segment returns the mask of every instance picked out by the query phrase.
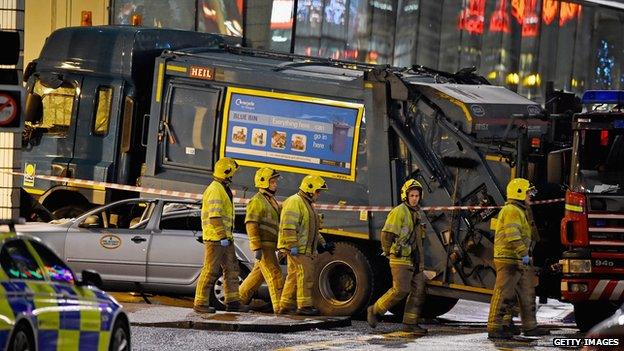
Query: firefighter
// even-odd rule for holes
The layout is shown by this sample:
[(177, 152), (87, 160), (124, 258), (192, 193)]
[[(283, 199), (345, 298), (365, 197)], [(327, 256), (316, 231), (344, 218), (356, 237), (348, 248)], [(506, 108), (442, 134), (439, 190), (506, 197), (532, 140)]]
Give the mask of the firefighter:
[(254, 182), (258, 192), (251, 199), (247, 205), (245, 223), (249, 241), (250, 249), (255, 252), (256, 262), (252, 270), (240, 287), (240, 294), (241, 302), (247, 304), (264, 280), (266, 280), (269, 290), (273, 311), (278, 311), (280, 297), (283, 286), (283, 280), (281, 270), (276, 255), (279, 220), (281, 209), (274, 196), (277, 190), (279, 173), (270, 168), (261, 168), (255, 173)]
[(318, 315), (319, 311), (313, 306), (312, 294), (315, 271), (314, 263), (318, 252), (327, 251), (333, 254), (335, 247), (333, 243), (325, 241), (319, 232), (320, 220), (312, 204), (318, 199), (320, 192), (327, 189), (326, 183), (320, 176), (308, 175), (301, 182), (298, 193), (294, 194), (284, 201), (279, 228), (278, 249), (286, 254), (287, 260), (287, 274), (282, 293), (278, 314)]
[(235, 253), (232, 230), (234, 219), (233, 195), (229, 185), (238, 168), (236, 161), (227, 157), (218, 160), (215, 164), (213, 175), (214, 180), (206, 189), (203, 195), (201, 213), (204, 248), (204, 262), (196, 289), (194, 304), (194, 310), (199, 313), (214, 313), (215, 309), (209, 305), (211, 292), (218, 277), (221, 268), (223, 270), (226, 311), (249, 312), (249, 307), (240, 302), (239, 293), (239, 268)]
[(418, 325), (418, 321), (425, 296), (424, 261), (423, 240), (425, 231), (420, 222), (419, 203), (422, 196), (422, 186), (418, 181), (411, 179), (405, 182), (401, 189), (401, 197), (402, 203), (391, 210), (382, 229), (382, 247), (384, 256), (388, 257), (392, 275), (392, 287), (371, 306), (367, 310), (367, 322), (371, 327), (375, 328), (381, 316), (407, 296), (403, 320), (403, 331), (423, 335), (428, 331)]
[(492, 339), (508, 339), (513, 337), (514, 332), (507, 327), (516, 299), (518, 300), (522, 325), (525, 336), (533, 336), (548, 335), (549, 331), (538, 326), (536, 320), (535, 291), (536, 273), (531, 266), (530, 249), (532, 245), (533, 229), (527, 215), (527, 209), (530, 204), (530, 199), (536, 192), (527, 179), (515, 178), (507, 186), (507, 202), (499, 213), (496, 227), (494, 245), (494, 263), (496, 270), (496, 280), (491, 302), (488, 321), (488, 337)]

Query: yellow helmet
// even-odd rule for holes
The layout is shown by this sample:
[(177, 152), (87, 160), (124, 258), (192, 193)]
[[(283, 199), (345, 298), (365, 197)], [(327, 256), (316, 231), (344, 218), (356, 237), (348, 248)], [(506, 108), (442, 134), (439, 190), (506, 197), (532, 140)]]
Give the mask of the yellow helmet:
[(534, 187), (530, 183), (527, 179), (521, 178), (515, 178), (510, 181), (507, 186), (507, 200), (515, 200), (524, 201), (529, 193), (530, 196), (534, 196), (536, 192)]
[(415, 189), (419, 190), (421, 198), (422, 198), (423, 193), (423, 189), (421, 184), (417, 181), (413, 179), (408, 179), (403, 185), (401, 189), (401, 201), (406, 201), (408, 196), (409, 190)]
[(257, 170), (255, 174), (254, 181), (256, 188), (265, 189), (269, 187), (269, 181), (274, 178), (279, 177), (279, 173), (271, 168), (265, 167)]
[(216, 178), (227, 180), (231, 179), (234, 174), (238, 170), (239, 166), (233, 158), (225, 157), (218, 160), (215, 164), (213, 175)]
[(318, 190), (328, 190), (327, 186), (323, 178), (319, 176), (309, 175), (304, 177), (300, 185), (299, 189), (306, 193), (314, 193)]

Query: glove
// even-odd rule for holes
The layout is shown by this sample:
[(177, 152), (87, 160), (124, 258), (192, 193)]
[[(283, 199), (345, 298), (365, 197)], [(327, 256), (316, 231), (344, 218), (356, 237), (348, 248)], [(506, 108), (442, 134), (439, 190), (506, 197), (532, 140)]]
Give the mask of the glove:
[(222, 247), (226, 247), (230, 245), (230, 240), (228, 239), (222, 239), (220, 240), (220, 244)]
[(528, 255), (526, 255), (522, 257), (522, 264), (526, 266), (526, 265), (530, 265), (529, 264), (530, 259)]
[(324, 247), (325, 251), (329, 252), (332, 256), (334, 254), (335, 250), (335, 243), (331, 242), (326, 242), (325, 246)]
[(297, 256), (298, 254), (298, 247), (292, 247), (290, 250), (290, 254), (293, 256)]
[(259, 249), (255, 251), (255, 256), (256, 260), (260, 260), (262, 257), (262, 251), (263, 250)]

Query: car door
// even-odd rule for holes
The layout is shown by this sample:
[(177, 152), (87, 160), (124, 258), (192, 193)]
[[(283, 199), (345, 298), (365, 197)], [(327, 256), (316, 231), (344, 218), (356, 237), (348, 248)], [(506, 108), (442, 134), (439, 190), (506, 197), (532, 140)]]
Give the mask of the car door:
[(65, 250), (66, 261), (74, 271), (81, 271), (87, 269), (94, 269), (100, 273), (104, 281), (146, 282), (147, 251), (152, 237), (151, 231), (147, 225), (155, 204), (153, 200), (132, 199), (119, 202), (98, 209), (80, 218), (68, 232)]
[(191, 285), (196, 280), (203, 265), (204, 245), (195, 239), (202, 236), (200, 210), (186, 210), (181, 211), (164, 212), (160, 219), (158, 226), (154, 231), (148, 258), (147, 271), (147, 283), (154, 283), (182, 285)]
[(121, 79), (114, 79), (92, 76), (84, 77), (81, 93), (81, 108), (76, 126), (76, 131), (74, 155), (69, 168), (73, 170), (73, 178), (110, 182), (116, 182), (114, 164), (118, 154), (117, 145), (120, 133), (120, 126), (119, 119), (121, 106), (123, 85)]
[[(42, 100), (41, 114), (40, 119), (26, 122), (26, 131), (23, 136), (28, 145), (22, 149), (21, 157), (25, 169), (29, 176), (40, 175), (65, 176), (72, 176), (68, 170), (68, 166), (74, 155), (74, 145), (77, 120), (80, 109), (80, 93), (82, 85), (82, 76), (67, 73), (61, 77), (55, 74), (43, 74), (32, 82), (31, 92), (40, 96)], [(56, 182), (37, 178), (30, 177), (23, 180), (23, 185), (27, 191), (32, 189), (47, 190)]]

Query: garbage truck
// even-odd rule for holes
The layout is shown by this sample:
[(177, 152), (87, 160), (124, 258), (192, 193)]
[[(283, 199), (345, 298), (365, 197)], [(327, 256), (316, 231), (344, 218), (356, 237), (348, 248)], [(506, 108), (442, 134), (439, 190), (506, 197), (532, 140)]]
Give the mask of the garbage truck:
[[(548, 171), (548, 153), (559, 148), (551, 133), (552, 121), (539, 105), (502, 87), (493, 86), (469, 69), (452, 74), (423, 67), (396, 68), (330, 60), (237, 47), (165, 51), (155, 62), (151, 109), (143, 125), (148, 126), (145, 169), (140, 182), (145, 187), (201, 193), (210, 181), (213, 164), (221, 157), (233, 157), (242, 167), (231, 184), (238, 197), (247, 198), (254, 194), (253, 173), (260, 167), (269, 166), (281, 173), (278, 197), (284, 198), (296, 192), (301, 178), (309, 173), (326, 177), (329, 190), (322, 195), (323, 235), (337, 244), (335, 254), (323, 254), (319, 257), (315, 293), (316, 306), (325, 314), (357, 315), (390, 286), (387, 260), (380, 256), (380, 231), (388, 213), (378, 209), (400, 203), (399, 190), (406, 179), (417, 179), (425, 187), (421, 205), (431, 209), (424, 212), (427, 234), (425, 245), (428, 301), (425, 305), (425, 316), (438, 316), (450, 310), (459, 298), (489, 301), (494, 282), (492, 222), (498, 211), (488, 207), (504, 204), (506, 183), (515, 176), (529, 177), (541, 186)], [(554, 250), (538, 249), (544, 262), (557, 263), (561, 249), (557, 234), (564, 207), (561, 202), (550, 205), (537, 205), (545, 242), (554, 245)], [(448, 206), (486, 206), (486, 209), (449, 210)], [(555, 284), (549, 296), (559, 297), (559, 285)], [(245, 230), (240, 216), (236, 229)]]
[[(423, 184), (427, 289), (428, 295), (423, 314), (430, 317), (446, 313), (461, 299), (489, 302), (494, 282), (492, 222), (505, 199), (505, 186), (513, 176), (527, 177), (552, 198), (562, 195), (548, 182), (550, 172), (564, 172), (560, 167), (549, 167), (550, 155), (568, 147), (564, 134), (554, 132), (559, 122), (538, 104), (502, 87), (493, 86), (471, 69), (450, 73), (419, 66), (401, 68), (319, 58), (240, 47), (220, 36), (160, 29), (106, 26), (61, 29), (49, 37), (39, 58), (28, 69), (26, 116), (28, 128), (24, 135), (24, 187), (61, 216), (132, 194), (104, 187), (86, 187), (73, 178), (201, 194), (212, 178), (213, 165), (221, 156), (233, 157), (242, 166), (232, 185), (237, 197), (248, 198), (254, 194), (253, 175), (258, 167), (269, 166), (281, 172), (278, 200), (295, 193), (303, 175), (316, 174), (326, 178), (329, 190), (321, 196), (322, 234), (337, 244), (335, 254), (324, 253), (319, 257), (314, 297), (317, 307), (326, 315), (357, 315), (390, 286), (389, 268), (380, 248), (380, 233), (389, 207), (398, 205), (401, 184), (412, 177)], [(541, 295), (560, 298), (560, 285), (555, 267), (560, 258), (559, 223), (563, 215), (563, 202), (536, 205), (536, 219), (542, 234), (542, 244), (534, 250), (544, 283)], [(41, 180), (37, 175), (64, 175), (64, 182)], [(236, 219), (236, 230), (244, 231), (243, 212)], [(109, 44), (93, 49), (94, 38)]]

